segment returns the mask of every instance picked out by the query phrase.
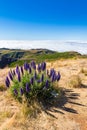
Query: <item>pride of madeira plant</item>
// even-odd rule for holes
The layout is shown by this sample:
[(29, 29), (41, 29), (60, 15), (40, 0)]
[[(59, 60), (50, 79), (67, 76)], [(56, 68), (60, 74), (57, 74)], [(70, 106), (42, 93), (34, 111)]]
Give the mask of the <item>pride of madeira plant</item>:
[(10, 70), (10, 72), (9, 72), (7, 77), (6, 78), (5, 83), (7, 87), (7, 89), (8, 87), (11, 93), (16, 99), (22, 103), (24, 100), (25, 98), (25, 101), (29, 104), (30, 104), (35, 100), (37, 100), (39, 104), (40, 103), (43, 101), (46, 101), (51, 98), (58, 96), (58, 91), (55, 89), (54, 84), (59, 81), (61, 76), (59, 72), (57, 72), (53, 69), (47, 70), (46, 67), (46, 63), (44, 62), (40, 64), (36, 65), (36, 64), (33, 60), (30, 64), (26, 63), (24, 63), (24, 66), (19, 67), (18, 65), (15, 70)]

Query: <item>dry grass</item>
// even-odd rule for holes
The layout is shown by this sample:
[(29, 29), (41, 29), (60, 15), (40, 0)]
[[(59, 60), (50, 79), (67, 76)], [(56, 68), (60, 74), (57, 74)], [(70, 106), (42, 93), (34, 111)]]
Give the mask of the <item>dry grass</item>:
[(83, 68), (81, 69), (81, 73), (83, 73), (86, 77), (87, 75), (87, 68)]
[(5, 91), (6, 89), (7, 88), (3, 85), (0, 86), (0, 91)]
[(39, 103), (35, 101), (29, 106), (28, 107), (26, 103), (25, 103), (21, 105), (21, 113), (22, 117), (27, 118), (32, 118), (30, 117), (35, 118), (36, 118), (39, 113), (41, 112), (41, 108), (39, 104), (37, 104)]
[(9, 110), (8, 111), (0, 112), (0, 121), (1, 123), (4, 119), (8, 118), (11, 118), (12, 114)]
[(73, 75), (69, 78), (69, 82), (67, 83), (69, 83), (69, 87), (74, 88), (80, 88), (81, 86), (81, 77), (80, 79), (79, 75)]

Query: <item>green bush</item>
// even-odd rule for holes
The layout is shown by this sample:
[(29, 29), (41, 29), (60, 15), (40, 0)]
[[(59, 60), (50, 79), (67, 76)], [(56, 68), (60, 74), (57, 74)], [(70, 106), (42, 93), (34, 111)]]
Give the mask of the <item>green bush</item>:
[(18, 65), (15, 70), (11, 70), (8, 74), (8, 76), (7, 76), (5, 81), (6, 85), (7, 89), (8, 88), (12, 95), (14, 97), (20, 102), (22, 103), (25, 102), (28, 104), (26, 105), (30, 105), (35, 101), (37, 101), (39, 104), (43, 102), (43, 101), (45, 102), (50, 99), (58, 96), (58, 88), (57, 90), (54, 86), (54, 84), (60, 80), (60, 76), (61, 77), (59, 72), (57, 72), (53, 69), (47, 70), (46, 68), (46, 64), (47, 63), (43, 62), (40, 64), (36, 65), (36, 64), (33, 60), (30, 64), (26, 63), (24, 63), (24, 65), (19, 67)]

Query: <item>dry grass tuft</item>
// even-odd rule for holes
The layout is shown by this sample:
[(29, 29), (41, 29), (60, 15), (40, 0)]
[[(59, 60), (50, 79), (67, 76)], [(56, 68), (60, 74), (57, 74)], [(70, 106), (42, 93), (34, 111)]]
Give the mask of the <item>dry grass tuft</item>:
[(87, 68), (82, 68), (81, 71), (81, 73), (85, 74), (86, 77), (87, 75)]
[(0, 120), (6, 118), (10, 118), (12, 115), (13, 114), (9, 111), (3, 111), (5, 112), (0, 112)]
[(0, 91), (5, 91), (6, 89), (7, 88), (3, 85), (0, 85)]
[(81, 77), (80, 79), (79, 75), (72, 75), (69, 80), (69, 87), (74, 88), (80, 88), (81, 86)]
[(37, 101), (35, 101), (30, 105), (28, 107), (27, 103), (23, 103), (21, 106), (21, 116), (25, 118), (32, 118), (30, 117), (36, 118), (39, 112), (40, 113), (41, 112), (41, 108)]

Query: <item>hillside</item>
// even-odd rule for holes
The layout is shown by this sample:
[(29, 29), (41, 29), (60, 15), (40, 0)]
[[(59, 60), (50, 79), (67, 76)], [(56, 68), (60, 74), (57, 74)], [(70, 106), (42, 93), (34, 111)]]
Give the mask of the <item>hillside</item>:
[(30, 62), (31, 60), (35, 60), (37, 62), (41, 62), (45, 60), (46, 61), (50, 61), (58, 59), (63, 59), (72, 58), (76, 58), (80, 57), (79, 58), (83, 57), (87, 57), (87, 56), (83, 56), (80, 54), (76, 52), (63, 52), (61, 53), (45, 49), (37, 49), (25, 50), (13, 49), (1, 48), (0, 51), (0, 68), (3, 68), (7, 66), (13, 67), (14, 66), (17, 64), (21, 65), (26, 61)]

